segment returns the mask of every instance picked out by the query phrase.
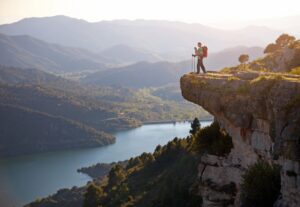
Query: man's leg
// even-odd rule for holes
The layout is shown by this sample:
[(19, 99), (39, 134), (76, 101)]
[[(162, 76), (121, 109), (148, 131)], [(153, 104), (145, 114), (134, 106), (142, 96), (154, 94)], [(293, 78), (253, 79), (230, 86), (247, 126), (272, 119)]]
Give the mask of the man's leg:
[(203, 58), (199, 59), (200, 61), (200, 66), (204, 74), (205, 72), (206, 74), (206, 70), (205, 67), (203, 63)]
[(200, 59), (198, 57), (197, 66), (197, 74), (201, 73), (200, 72), (201, 62), (200, 64)]

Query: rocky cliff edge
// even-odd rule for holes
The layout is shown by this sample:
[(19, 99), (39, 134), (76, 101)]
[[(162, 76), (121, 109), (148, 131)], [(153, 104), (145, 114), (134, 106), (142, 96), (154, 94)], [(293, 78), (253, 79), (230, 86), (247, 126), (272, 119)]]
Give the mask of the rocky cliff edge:
[[(202, 161), (199, 165), (199, 177), (201, 177), (202, 183), (209, 180), (209, 185), (202, 186), (200, 191), (203, 198), (204, 206), (215, 205), (213, 206), (223, 205), (225, 201), (234, 200), (234, 205), (239, 206), (239, 199), (241, 176), (246, 168), (251, 164), (255, 163), (259, 159), (263, 159), (269, 162), (282, 165), (281, 174), (281, 188), (282, 198), (276, 203), (282, 206), (300, 206), (300, 200), (300, 84), (300, 76), (283, 73), (262, 72), (256, 71), (237, 71), (232, 73), (217, 73), (197, 74), (192, 73), (184, 75), (180, 80), (182, 93), (183, 97), (187, 100), (201, 106), (213, 115), (223, 128), (232, 136), (234, 146), (228, 157), (222, 158), (208, 155), (203, 157)], [(237, 186), (237, 193), (233, 194), (227, 193), (218, 193), (212, 186), (225, 186), (233, 183)]]

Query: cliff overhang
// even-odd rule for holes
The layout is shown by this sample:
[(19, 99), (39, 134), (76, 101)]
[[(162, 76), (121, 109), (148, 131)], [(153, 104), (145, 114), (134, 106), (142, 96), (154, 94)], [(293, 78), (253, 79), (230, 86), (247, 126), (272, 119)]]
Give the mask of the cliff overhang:
[[(249, 165), (255, 163), (258, 159), (262, 159), (282, 165), (281, 179), (282, 185), (282, 196), (285, 203), (290, 206), (297, 206), (300, 202), (300, 125), (300, 76), (290, 74), (250, 71), (242, 71), (230, 74), (222, 73), (218, 73), (196, 74), (192, 73), (183, 75), (180, 81), (182, 94), (185, 99), (201, 106), (215, 117), (222, 127), (226, 129), (233, 139), (234, 147), (227, 159), (231, 166), (238, 166), (241, 174)], [(291, 177), (289, 172), (293, 172), (293, 177)]]

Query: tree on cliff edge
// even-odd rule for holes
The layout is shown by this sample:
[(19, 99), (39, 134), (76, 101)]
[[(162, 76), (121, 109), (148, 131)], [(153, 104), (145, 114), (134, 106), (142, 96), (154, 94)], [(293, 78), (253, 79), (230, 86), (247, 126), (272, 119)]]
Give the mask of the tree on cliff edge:
[(243, 64), (247, 62), (248, 60), (249, 62), (249, 55), (245, 54), (243, 54), (239, 56), (239, 59), (238, 59), (241, 64)]
[(276, 44), (280, 46), (280, 47), (284, 47), (288, 45), (290, 43), (294, 41), (295, 41), (296, 38), (295, 37), (288, 34), (283, 34), (279, 36), (276, 41)]
[(292, 42), (293, 42), (297, 39), (295, 37), (288, 34), (283, 34), (281, 35), (277, 38), (275, 42), (277, 43), (271, 43), (268, 45), (267, 46), (264, 51), (265, 55), (267, 53), (273, 53), (278, 50), (287, 46)]
[(100, 203), (100, 199), (103, 193), (102, 189), (94, 184), (95, 183), (93, 183), (89, 185), (86, 192), (84, 196), (84, 200), (83, 207), (101, 207)]
[(195, 135), (199, 130), (201, 127), (201, 126), (200, 122), (198, 118), (195, 118), (191, 124), (191, 130), (189, 131), (191, 135)]
[(248, 60), (249, 62), (249, 55), (247, 54), (242, 54), (241, 56), (240, 54), (238, 61), (239, 59), (239, 61), (243, 67), (244, 70), (246, 68), (245, 64)]

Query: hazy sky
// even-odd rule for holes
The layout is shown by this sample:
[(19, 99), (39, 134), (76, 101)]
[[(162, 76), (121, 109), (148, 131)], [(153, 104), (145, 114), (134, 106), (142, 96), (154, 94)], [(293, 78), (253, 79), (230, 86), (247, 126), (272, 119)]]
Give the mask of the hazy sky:
[(237, 21), (250, 20), (262, 18), (269, 18), (296, 15), (300, 15), (300, 0), (210, 0), (122, 0), (0, 0), (0, 24), (13, 22), (26, 17), (35, 17), (59, 15), (65, 15), (84, 19), (91, 22), (103, 20), (122, 19), (148, 19), (173, 20), (187, 22), (194, 22), (206, 24), (223, 21)]

